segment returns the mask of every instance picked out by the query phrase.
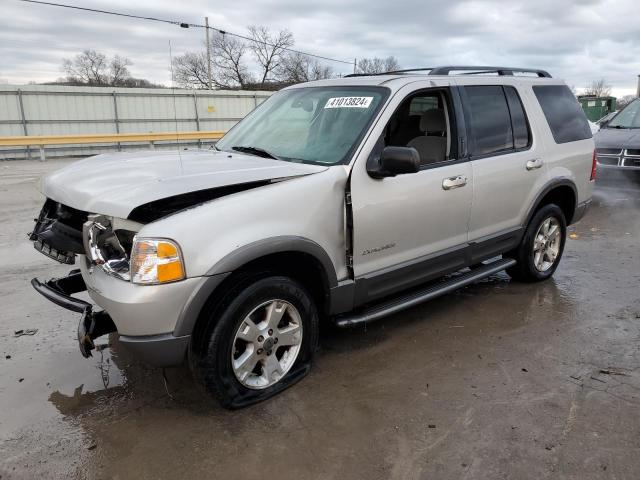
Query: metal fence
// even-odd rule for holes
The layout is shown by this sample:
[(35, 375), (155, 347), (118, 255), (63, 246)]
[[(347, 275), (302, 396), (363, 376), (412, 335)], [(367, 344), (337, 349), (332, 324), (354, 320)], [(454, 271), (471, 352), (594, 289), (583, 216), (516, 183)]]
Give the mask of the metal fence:
[[(35, 135), (63, 135), (192, 131), (227, 130), (268, 97), (273, 92), (253, 91), (223, 91), (86, 87), (76, 87), (37, 85), (18, 86), (0, 85), (0, 136)], [(118, 145), (97, 144), (77, 146), (47, 146), (47, 156), (85, 156), (124, 147)], [(27, 147), (0, 148), (0, 160), (23, 158), (30, 158), (34, 151)], [(148, 143), (126, 145), (127, 150), (148, 148)], [(175, 146), (175, 142), (167, 142), (156, 147)]]

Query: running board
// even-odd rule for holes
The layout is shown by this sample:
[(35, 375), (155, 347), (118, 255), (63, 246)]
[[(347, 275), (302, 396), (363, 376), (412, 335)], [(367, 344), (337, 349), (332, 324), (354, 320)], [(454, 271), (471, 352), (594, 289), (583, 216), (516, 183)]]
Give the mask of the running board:
[(338, 317), (335, 321), (336, 326), (341, 327), (347, 327), (364, 323), (368, 323), (409, 308), (413, 306), (451, 292), (457, 289), (475, 282), (503, 270), (516, 264), (516, 261), (512, 259), (501, 259), (474, 269), (463, 274), (410, 294), (394, 298), (381, 304), (374, 305), (363, 311), (356, 313)]

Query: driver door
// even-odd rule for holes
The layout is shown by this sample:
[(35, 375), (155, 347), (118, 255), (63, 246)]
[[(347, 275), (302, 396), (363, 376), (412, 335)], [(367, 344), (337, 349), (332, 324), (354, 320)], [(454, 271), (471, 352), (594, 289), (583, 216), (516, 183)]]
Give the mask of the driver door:
[[(398, 92), (374, 129), (363, 152), (378, 154), (382, 146), (415, 146), (421, 155), (421, 168), (419, 172), (380, 179), (372, 178), (367, 172), (366, 164), (371, 158), (359, 157), (352, 171), (351, 190), (353, 221), (353, 268), (356, 281), (356, 304), (360, 304), (427, 281), (466, 266), (467, 258), (468, 224), (471, 210), (473, 174), (470, 163), (458, 158), (457, 123), (454, 112), (454, 93), (447, 86), (418, 90), (414, 85)], [(439, 148), (432, 145), (440, 145), (444, 150), (441, 154)], [(430, 81), (425, 87), (433, 85)]]

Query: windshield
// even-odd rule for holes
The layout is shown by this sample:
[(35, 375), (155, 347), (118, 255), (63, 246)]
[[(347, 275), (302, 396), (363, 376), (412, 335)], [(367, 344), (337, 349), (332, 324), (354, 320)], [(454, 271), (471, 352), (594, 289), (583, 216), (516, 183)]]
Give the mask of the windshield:
[(607, 124), (607, 128), (640, 128), (640, 100), (636, 99), (621, 111)]
[(226, 134), (216, 145), (218, 149), (226, 151), (240, 151), (245, 153), (284, 160), (326, 165), (339, 164), (347, 161), (389, 93), (389, 89), (378, 87), (306, 87), (281, 91), (272, 96)]

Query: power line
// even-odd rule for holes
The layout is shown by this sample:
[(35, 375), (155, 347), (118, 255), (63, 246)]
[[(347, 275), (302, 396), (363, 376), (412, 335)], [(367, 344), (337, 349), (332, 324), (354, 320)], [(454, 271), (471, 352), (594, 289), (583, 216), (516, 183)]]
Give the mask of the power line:
[(37, 4), (67, 8), (91, 12), (100, 13), (124, 17), (148, 20), (182, 26), (183, 24), (186, 29), (188, 24), (175, 21), (173, 21), (151, 17), (141, 16), (116, 12), (109, 11), (89, 8), (63, 4), (42, 1), (36, 0), (18, 0), (26, 3), (30, 3)]
[[(38, 0), (17, 0), (22, 2), (36, 4), (66, 8), (90, 12), (144, 20), (152, 21), (174, 25), (184, 28), (207, 28), (215, 31), (223, 35), (228, 35), (252, 42), (259, 43), (272, 47), (277, 46), (266, 41), (256, 39), (243, 35), (223, 30), (215, 27), (199, 24), (189, 23), (152, 17), (129, 14), (118, 12), (90, 8), (44, 1)], [(337, 59), (310, 53), (291, 48), (278, 46), (283, 50), (328, 61), (351, 65), (355, 62)]]

